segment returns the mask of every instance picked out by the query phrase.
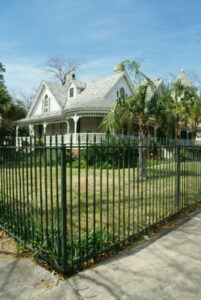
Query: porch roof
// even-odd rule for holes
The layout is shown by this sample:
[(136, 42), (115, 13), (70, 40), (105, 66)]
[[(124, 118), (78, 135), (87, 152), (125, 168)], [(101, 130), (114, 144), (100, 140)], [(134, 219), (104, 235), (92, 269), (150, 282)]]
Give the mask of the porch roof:
[(50, 113), (46, 113), (41, 115), (37, 115), (22, 119), (19, 120), (14, 123), (17, 125), (26, 125), (33, 124), (38, 122), (42, 123), (50, 121), (59, 120), (60, 120), (64, 117), (62, 113), (63, 112), (54, 112)]
[(15, 125), (30, 125), (46, 123), (57, 122), (64, 122), (71, 118), (72, 118), (77, 114), (80, 116), (78, 117), (101, 117), (109, 112), (107, 111), (109, 110), (99, 109), (89, 109), (85, 110), (81, 109), (77, 109), (77, 113), (70, 113), (70, 111), (69, 110), (69, 114), (65, 114), (65, 116), (62, 112), (58, 112), (46, 113), (44, 114), (31, 117), (18, 120), (19, 121), (15, 121)]

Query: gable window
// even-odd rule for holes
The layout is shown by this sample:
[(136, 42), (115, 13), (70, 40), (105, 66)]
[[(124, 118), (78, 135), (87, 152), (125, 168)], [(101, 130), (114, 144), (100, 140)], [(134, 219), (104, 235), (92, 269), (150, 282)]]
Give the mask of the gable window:
[(69, 95), (70, 97), (74, 97), (74, 88), (70, 88)]
[(123, 87), (120, 89), (120, 99), (125, 99), (126, 97), (125, 91)]
[(46, 95), (43, 101), (43, 112), (48, 112), (49, 110), (49, 99), (47, 95)]

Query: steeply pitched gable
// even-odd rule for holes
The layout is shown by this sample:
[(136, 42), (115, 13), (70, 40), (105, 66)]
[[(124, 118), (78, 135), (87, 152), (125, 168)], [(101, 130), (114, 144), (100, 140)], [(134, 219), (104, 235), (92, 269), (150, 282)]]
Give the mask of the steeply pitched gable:
[(61, 86), (57, 84), (45, 81), (43, 81), (40, 86), (37, 92), (33, 102), (28, 112), (27, 117), (29, 117), (33, 115), (42, 115), (43, 113), (42, 104), (43, 96), (47, 93), (50, 98), (50, 111), (62, 111), (62, 109), (66, 101), (67, 95), (67, 87)]
[(177, 81), (181, 81), (181, 83), (185, 86), (189, 87), (193, 87), (193, 86), (188, 77), (184, 71), (183, 69), (182, 69), (176, 80)]
[(52, 82), (44, 81), (45, 83), (52, 93), (57, 101), (58, 101), (61, 107), (62, 109), (66, 101), (67, 95), (67, 86), (63, 86)]

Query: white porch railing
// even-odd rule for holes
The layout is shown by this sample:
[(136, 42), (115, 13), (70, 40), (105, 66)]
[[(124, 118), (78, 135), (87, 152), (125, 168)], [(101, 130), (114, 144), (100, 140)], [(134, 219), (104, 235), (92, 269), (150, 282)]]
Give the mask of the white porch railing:
[[(80, 139), (80, 145), (86, 145), (87, 141), (87, 135), (88, 137), (88, 144), (91, 144), (95, 142), (95, 144), (100, 144), (102, 138), (102, 142), (105, 138), (105, 134), (103, 133), (74, 133), (70, 134), (64, 134), (63, 137), (63, 143), (67, 145), (68, 146), (70, 146), (71, 140), (72, 137), (72, 145), (74, 146), (78, 146), (79, 142), (79, 137)], [(22, 142), (25, 146), (27, 140), (27, 145), (34, 145), (35, 140), (33, 136), (29, 136), (27, 137), (17, 137), (16, 140), (16, 146), (21, 148), (22, 144)], [(51, 135), (53, 136), (47, 135), (46, 138), (46, 145), (49, 146), (50, 144), (55, 147), (56, 143), (56, 138), (57, 140), (57, 145), (61, 145), (62, 143), (62, 135)], [(186, 146), (201, 145), (201, 140), (200, 138), (196, 138), (195, 144), (193, 140), (188, 140), (182, 139), (178, 140), (178, 145), (182, 146)], [(169, 145), (171, 146), (175, 145), (175, 139), (169, 139)], [(130, 136), (125, 136), (128, 138), (134, 138), (136, 139), (138, 137)], [(45, 142), (45, 138), (43, 136), (42, 139), (43, 143)], [(38, 142), (38, 138), (36, 136), (36, 142)], [(122, 136), (123, 138), (123, 135), (119, 135)]]
[[(201, 145), (201, 140), (200, 138), (196, 138), (196, 140), (195, 141), (191, 139), (178, 139), (178, 145), (183, 146), (192, 146), (196, 145), (194, 146), (198, 145), (197, 146)], [(171, 145), (175, 145), (175, 139), (169, 139), (170, 146)]]
[[(74, 133), (72, 134), (64, 134), (63, 137), (63, 143), (69, 146), (70, 146), (71, 140), (72, 138), (72, 143), (74, 146), (79, 144), (79, 138), (80, 140), (80, 145), (83, 145), (87, 143), (87, 135), (88, 137), (88, 143), (90, 144), (95, 142), (97, 144), (101, 143), (101, 138), (102, 140), (106, 137), (104, 133)], [(46, 142), (47, 147), (51, 144), (53, 146), (57, 145), (61, 145), (62, 143), (62, 135), (51, 135), (53, 136), (47, 135), (46, 138), (42, 137), (43, 142)], [(34, 145), (35, 139), (32, 135), (27, 137), (16, 137), (16, 146), (21, 148), (22, 144), (22, 143), (26, 143), (30, 145)], [(37, 141), (37, 136), (36, 138), (36, 143)]]

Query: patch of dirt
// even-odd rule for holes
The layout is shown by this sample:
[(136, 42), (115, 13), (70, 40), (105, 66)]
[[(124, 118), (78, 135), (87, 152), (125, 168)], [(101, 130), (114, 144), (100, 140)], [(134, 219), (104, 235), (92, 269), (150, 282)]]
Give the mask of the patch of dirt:
[(15, 254), (17, 253), (16, 244), (14, 240), (10, 237), (2, 230), (0, 228), (0, 254), (9, 255)]
[(19, 243), (18, 243), (4, 231), (5, 230), (0, 229), (0, 255), (2, 255), (6, 256), (7, 259), (16, 258), (23, 258), (28, 257), (32, 254), (27, 250), (21, 246), (19, 246)]
[(33, 284), (34, 288), (40, 287), (41, 288), (47, 290), (53, 287), (54, 285), (55, 287), (55, 282), (50, 280), (42, 279), (41, 280)]

